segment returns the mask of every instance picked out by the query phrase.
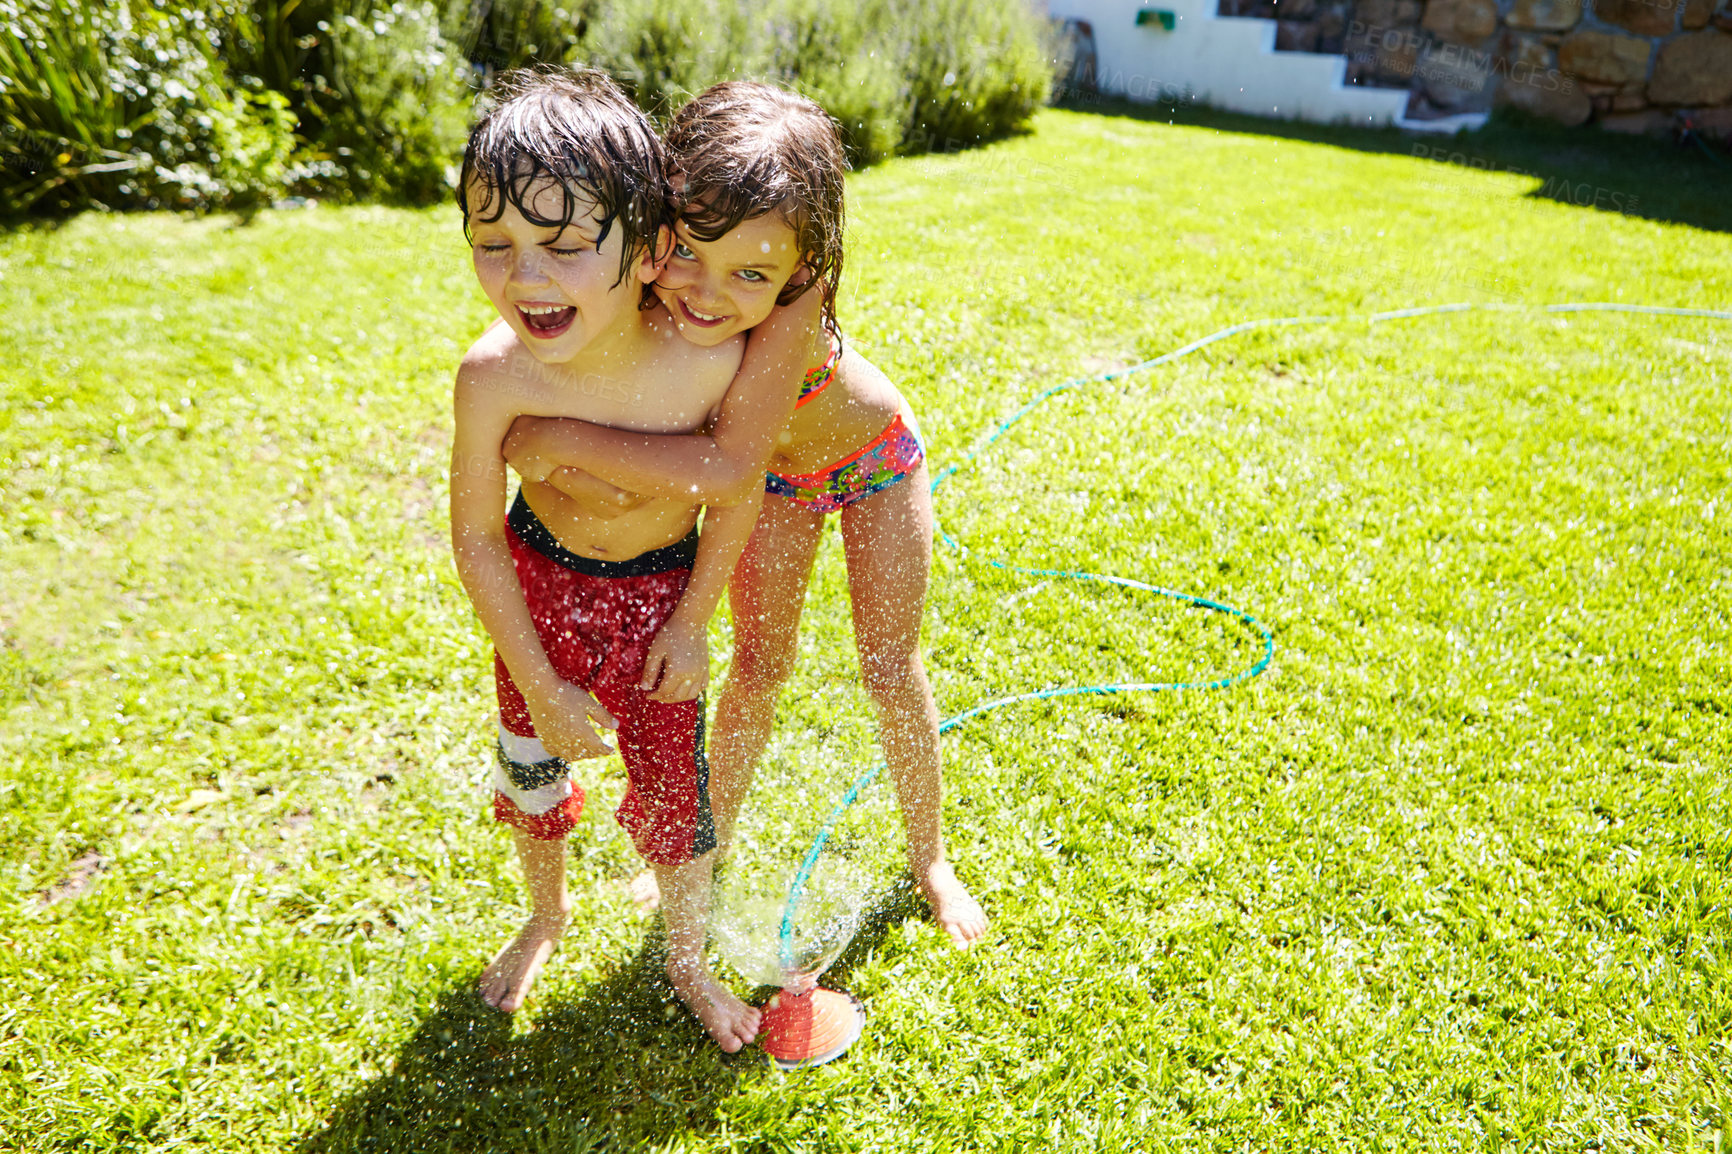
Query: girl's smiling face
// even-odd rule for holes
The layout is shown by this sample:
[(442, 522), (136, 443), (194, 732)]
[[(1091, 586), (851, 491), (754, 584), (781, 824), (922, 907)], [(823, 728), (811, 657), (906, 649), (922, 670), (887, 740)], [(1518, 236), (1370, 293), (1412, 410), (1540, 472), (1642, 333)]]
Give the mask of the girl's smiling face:
[[(602, 224), (593, 205), (579, 204), (564, 229), (537, 224), (507, 200), (497, 220), (472, 222), (472, 257), (477, 279), (490, 301), (536, 358), (551, 363), (565, 362), (616, 326), (622, 310), (635, 308), (641, 285), (655, 275), (654, 265), (648, 253), (621, 279), (619, 247), (625, 243), (624, 230), (616, 220), (603, 238)], [(562, 209), (562, 190), (550, 181), (532, 190), (524, 201), (533, 215), (552, 220)], [(479, 189), (477, 201), (486, 203)]]
[(673, 249), (654, 286), (655, 293), (677, 323), (684, 338), (708, 348), (762, 323), (776, 306), (778, 295), (803, 265), (795, 232), (775, 212), (743, 221), (738, 227), (714, 241), (698, 241), (682, 223), (676, 223)]

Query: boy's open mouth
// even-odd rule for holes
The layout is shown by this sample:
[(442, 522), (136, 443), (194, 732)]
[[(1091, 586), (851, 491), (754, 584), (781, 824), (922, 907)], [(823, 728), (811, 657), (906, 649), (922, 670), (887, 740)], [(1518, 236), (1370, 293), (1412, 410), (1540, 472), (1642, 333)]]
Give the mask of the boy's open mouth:
[(558, 336), (569, 328), (575, 320), (576, 308), (571, 306), (543, 305), (521, 305), (516, 306), (528, 332), (539, 337), (551, 337)]

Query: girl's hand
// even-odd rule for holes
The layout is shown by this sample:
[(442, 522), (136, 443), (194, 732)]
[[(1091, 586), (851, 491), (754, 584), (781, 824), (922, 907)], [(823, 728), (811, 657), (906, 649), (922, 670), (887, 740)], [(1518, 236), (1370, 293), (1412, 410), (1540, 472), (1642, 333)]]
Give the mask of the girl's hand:
[(676, 619), (665, 624), (651, 642), (639, 687), (649, 692), (650, 700), (666, 703), (695, 699), (707, 686), (708, 672), (707, 625), (693, 626)]
[(542, 418), (524, 415), (514, 420), (501, 446), (501, 453), (508, 464), (526, 481), (545, 482), (549, 474), (560, 467), (556, 462), (541, 455), (537, 442), (536, 432)]
[(546, 483), (570, 498), (589, 515), (601, 519), (613, 519), (633, 510), (650, 499), (643, 495), (631, 493), (610, 484), (579, 468), (567, 466), (553, 469), (546, 477)]
[(597, 727), (611, 731), (617, 729), (617, 720), (588, 693), (573, 683), (560, 681), (550, 689), (535, 695), (524, 694), (537, 735), (549, 753), (567, 760), (578, 760), (607, 756), (614, 751), (614, 744), (597, 733)]

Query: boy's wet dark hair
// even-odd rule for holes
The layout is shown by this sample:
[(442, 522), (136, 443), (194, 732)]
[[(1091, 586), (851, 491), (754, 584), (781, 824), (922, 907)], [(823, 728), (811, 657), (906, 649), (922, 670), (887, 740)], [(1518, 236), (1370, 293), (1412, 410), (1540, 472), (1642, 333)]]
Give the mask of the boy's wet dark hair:
[(732, 81), (713, 85), (678, 111), (665, 136), (670, 165), (683, 181), (676, 204), (679, 218), (699, 241), (716, 241), (749, 219), (775, 212), (792, 228), (812, 277), (803, 284), (784, 286), (777, 303), (786, 306), (816, 284), (821, 294), (825, 326), (836, 331), (835, 300), (843, 269), (844, 177), (847, 165), (835, 123), (816, 103), (789, 91), (760, 82)]
[[(605, 73), (592, 69), (540, 68), (513, 70), (500, 75), (488, 92), (494, 103), (470, 131), (455, 197), (464, 217), (465, 236), (472, 239), (472, 222), (497, 222), (509, 203), (534, 225), (562, 230), (593, 201), (601, 220), (598, 245), (617, 224), (624, 240), (617, 286), (646, 247), (654, 245), (659, 228), (672, 224), (665, 152), (653, 125)], [(562, 192), (559, 216), (545, 217), (531, 211), (530, 200), (543, 182), (551, 182)], [(471, 183), (478, 187), (477, 202), (471, 203)]]

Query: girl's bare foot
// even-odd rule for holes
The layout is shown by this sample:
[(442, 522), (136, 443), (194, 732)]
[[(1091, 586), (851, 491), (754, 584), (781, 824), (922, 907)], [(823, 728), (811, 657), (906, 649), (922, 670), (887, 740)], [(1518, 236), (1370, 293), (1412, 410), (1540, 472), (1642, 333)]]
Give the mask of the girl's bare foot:
[(681, 962), (670, 957), (667, 966), (667, 975), (678, 997), (692, 1012), (724, 1052), (735, 1053), (755, 1040), (759, 1026), (759, 1010), (740, 1000), (717, 979), (702, 960)]
[(532, 914), (521, 931), (504, 946), (485, 970), (479, 982), (479, 993), (487, 1004), (507, 1013), (515, 1012), (523, 1004), (531, 987), (562, 933), (568, 919), (568, 912), (563, 910), (551, 915)]
[(984, 911), (957, 877), (947, 860), (941, 859), (926, 868), (923, 875), (917, 877), (920, 890), (927, 900), (936, 921), (949, 936), (956, 947), (967, 948), (984, 934), (988, 923)]

